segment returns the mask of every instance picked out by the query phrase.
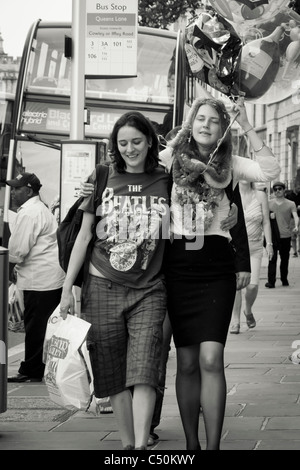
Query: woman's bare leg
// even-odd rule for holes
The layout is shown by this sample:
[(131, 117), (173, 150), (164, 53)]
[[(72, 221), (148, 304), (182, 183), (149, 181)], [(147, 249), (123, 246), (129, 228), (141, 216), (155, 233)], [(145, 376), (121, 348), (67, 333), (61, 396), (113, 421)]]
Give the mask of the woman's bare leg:
[(156, 393), (154, 388), (147, 385), (136, 385), (134, 388), (133, 394), (128, 390), (112, 396), (110, 398), (112, 407), (117, 421), (123, 447), (130, 445), (134, 447), (146, 447), (149, 436), (151, 423), (156, 399)]
[(151, 424), (154, 411), (155, 404), (156, 398), (156, 392), (154, 388), (148, 385), (141, 385), (143, 384), (134, 386), (133, 399), (133, 416), (135, 439), (135, 447), (147, 447)]
[(110, 396), (110, 399), (114, 414), (117, 421), (120, 435), (123, 447), (130, 445), (134, 447), (135, 446), (134, 427), (133, 423), (132, 400), (132, 394), (128, 389), (118, 394)]
[(258, 291), (258, 285), (253, 284), (249, 284), (246, 288), (245, 297), (245, 313), (246, 315), (250, 315), (252, 312), (252, 307), (257, 297)]

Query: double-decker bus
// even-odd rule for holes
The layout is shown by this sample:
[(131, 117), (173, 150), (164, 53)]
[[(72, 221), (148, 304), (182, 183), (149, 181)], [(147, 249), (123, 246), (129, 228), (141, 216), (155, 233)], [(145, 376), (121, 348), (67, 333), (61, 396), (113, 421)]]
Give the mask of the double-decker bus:
[[(54, 200), (60, 197), (61, 143), (70, 139), (70, 106), (71, 62), (65, 55), (65, 36), (71, 36), (71, 24), (59, 23), (48, 23), (38, 20), (30, 28), (25, 43), (20, 67), (12, 125), (12, 137), (6, 179), (12, 178), (23, 171), (34, 172), (42, 182), (41, 196), (45, 203), (50, 206)], [(85, 79), (85, 105), (89, 119), (85, 127), (84, 140), (99, 141), (97, 158), (97, 162), (106, 157), (104, 149), (114, 123), (124, 112), (138, 110), (147, 116), (153, 123), (159, 135), (165, 136), (170, 129), (182, 123), (185, 99), (186, 63), (182, 33), (152, 28), (138, 27), (137, 52), (137, 77), (109, 77)], [(7, 185), (5, 194), (3, 243), (6, 247), (9, 234), (10, 196), (10, 189)]]

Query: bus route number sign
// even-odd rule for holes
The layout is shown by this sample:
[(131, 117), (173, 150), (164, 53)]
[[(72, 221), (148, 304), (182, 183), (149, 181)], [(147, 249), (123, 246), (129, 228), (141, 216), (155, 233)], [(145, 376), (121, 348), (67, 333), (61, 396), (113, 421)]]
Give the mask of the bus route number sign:
[(86, 13), (85, 76), (92, 78), (107, 76), (137, 76), (137, 32), (138, 10), (138, 0), (124, 0), (112, 2), (106, 1), (86, 0)]

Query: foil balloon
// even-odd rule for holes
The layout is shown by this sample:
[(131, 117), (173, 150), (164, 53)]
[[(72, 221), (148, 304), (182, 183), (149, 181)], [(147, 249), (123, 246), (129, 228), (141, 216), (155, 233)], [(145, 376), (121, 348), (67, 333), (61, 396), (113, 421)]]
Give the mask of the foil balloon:
[(240, 51), (242, 46), (241, 40), (230, 23), (225, 19), (216, 13), (210, 13), (207, 11), (203, 11), (187, 25), (185, 32), (185, 49), (188, 62), (192, 73), (198, 78), (212, 87), (226, 95), (231, 96), (240, 94), (237, 85), (238, 69)]
[(249, 28), (247, 35), (244, 38), (244, 43), (242, 48), (240, 64), (240, 73), (238, 81), (238, 85), (241, 91), (245, 93), (245, 99), (252, 102), (258, 102), (262, 104), (268, 104), (285, 99), (289, 96), (293, 95), (297, 96), (300, 88), (300, 16), (294, 11), (288, 8), (282, 10), (270, 20), (260, 24), (254, 28)]
[(289, 0), (216, 0), (209, 0), (212, 6), (218, 13), (232, 22), (234, 26), (239, 28), (239, 31), (246, 31), (247, 27), (256, 25), (271, 18), (283, 8), (289, 4)]
[(256, 99), (264, 95), (272, 85), (275, 78), (279, 70), (280, 64), (280, 53), (279, 42), (285, 30), (284, 25), (279, 25), (269, 36), (250, 41), (242, 47), (240, 67), (240, 78), (239, 85), (242, 92), (245, 93), (245, 98)]

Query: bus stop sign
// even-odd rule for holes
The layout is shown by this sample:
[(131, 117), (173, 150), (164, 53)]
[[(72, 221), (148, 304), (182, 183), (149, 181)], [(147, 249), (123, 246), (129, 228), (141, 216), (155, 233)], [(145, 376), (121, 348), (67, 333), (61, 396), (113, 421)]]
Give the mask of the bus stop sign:
[(89, 78), (121, 76), (137, 76), (137, 35), (138, 13), (138, 0), (121, 0), (113, 2), (90, 0), (86, 0), (86, 30), (85, 53), (85, 75)]

